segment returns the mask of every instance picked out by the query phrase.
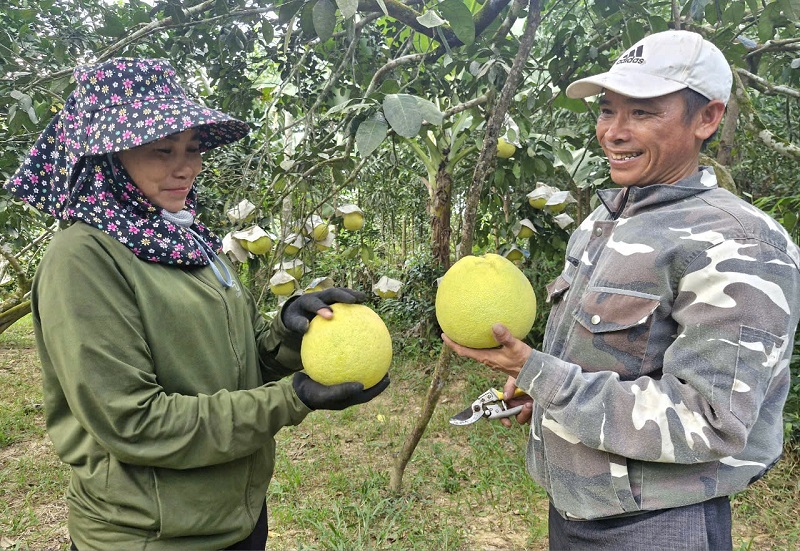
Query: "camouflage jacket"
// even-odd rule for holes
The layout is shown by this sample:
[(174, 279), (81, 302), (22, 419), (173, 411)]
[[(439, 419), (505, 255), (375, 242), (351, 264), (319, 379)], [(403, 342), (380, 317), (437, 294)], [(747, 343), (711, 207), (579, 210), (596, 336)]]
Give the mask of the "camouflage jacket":
[(782, 412), (790, 382), (789, 365), (800, 308), (800, 252), (779, 223), (717, 185), (713, 170), (706, 168), (674, 184), (599, 191), (602, 203), (571, 236), (563, 272), (548, 288), (548, 298), (553, 304), (544, 339), (543, 352), (534, 350), (517, 378), (517, 385), (536, 400), (526, 460), (530, 474), (546, 489), (555, 507), (567, 518), (593, 519), (691, 504), (742, 490), (774, 465), (782, 451)]

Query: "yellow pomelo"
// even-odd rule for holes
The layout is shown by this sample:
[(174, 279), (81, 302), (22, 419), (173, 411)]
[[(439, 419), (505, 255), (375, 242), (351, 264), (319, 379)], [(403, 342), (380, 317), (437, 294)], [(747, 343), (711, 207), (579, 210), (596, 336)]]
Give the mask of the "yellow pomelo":
[(312, 231), (312, 238), (316, 241), (320, 241), (324, 240), (327, 236), (329, 232), (329, 228), (327, 223), (322, 223), (314, 227)]
[(503, 323), (516, 338), (523, 339), (532, 327), (536, 313), (536, 298), (529, 280), (512, 262), (502, 256), (490, 253), (483, 256), (466, 256), (455, 263), (443, 276), (438, 287), (435, 304), (437, 320), (444, 333), (456, 343), (472, 348), (490, 348), (498, 346), (492, 332), (492, 326), (497, 323)]
[(525, 254), (520, 250), (515, 248), (510, 250), (506, 255), (507, 259), (513, 262), (516, 262), (522, 260)]
[(243, 242), (248, 244), (245, 247), (247, 250), (256, 255), (262, 255), (269, 251), (273, 243), (271, 238), (267, 236), (263, 236), (253, 241), (250, 242), (246, 241)]
[(329, 320), (316, 315), (310, 323), (309, 328), (303, 338), (301, 348), (301, 358), (305, 371), (311, 379), (325, 385), (330, 385), (348, 382), (361, 382), (365, 388), (370, 388), (379, 382), (388, 371), (392, 357), (392, 341), (388, 329), (378, 314), (368, 307), (360, 304), (335, 303), (331, 307), (334, 317)]
[(295, 289), (295, 285), (293, 281), (288, 282), (275, 285), (270, 285), (270, 289), (275, 295), (282, 296), (287, 296), (292, 294)]
[(513, 156), (516, 151), (516, 146), (508, 142), (508, 141), (501, 137), (502, 138), (498, 138), (497, 147), (497, 156), (501, 158), (507, 159)]
[(360, 213), (356, 212), (352, 212), (344, 215), (343, 220), (343, 225), (347, 230), (354, 231), (360, 230), (364, 224), (364, 216)]
[(245, 239), (237, 239), (238, 242), (245, 251), (249, 251), (249, 242)]
[(548, 198), (546, 197), (540, 197), (538, 198), (530, 198), (529, 201), (530, 206), (537, 209), (543, 209), (546, 203)]
[(520, 230), (517, 236), (518, 238), (525, 239), (529, 238), (534, 235), (534, 230), (528, 227), (523, 225), (520, 229)]

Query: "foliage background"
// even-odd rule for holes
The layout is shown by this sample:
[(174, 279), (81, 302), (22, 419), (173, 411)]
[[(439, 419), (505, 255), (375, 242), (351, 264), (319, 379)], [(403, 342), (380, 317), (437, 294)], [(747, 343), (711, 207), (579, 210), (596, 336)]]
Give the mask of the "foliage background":
[[(390, 322), (400, 351), (434, 357), (440, 345), (433, 309), (435, 282), (458, 253), (506, 252), (513, 244), (526, 252), (521, 265), (539, 293), (540, 316), (528, 340), (540, 343), (548, 307), (541, 292), (558, 271), (570, 227), (560, 228), (549, 212), (531, 208), (525, 196), (540, 181), (572, 193), (577, 201), (566, 210), (578, 224), (596, 204), (592, 191), (610, 184), (593, 132), (594, 103), (567, 99), (562, 91), (573, 79), (607, 69), (618, 54), (647, 33), (676, 27), (697, 30), (720, 47), (732, 63), (738, 82), (729, 116), (707, 153), (736, 192), (775, 216), (798, 241), (800, 201), (800, 127), (800, 0), (577, 1), (457, 0), (335, 0), (194, 0), (190, 1), (12, 0), (0, 7), (0, 103), (7, 114), (0, 122), (0, 174), (5, 180), (15, 171), (28, 148), (73, 88), (73, 65), (122, 56), (168, 57), (196, 98), (246, 120), (254, 131), (240, 144), (209, 154), (200, 183), (202, 218), (222, 235), (254, 222), (283, 238), (311, 214), (319, 214), (336, 228), (337, 244), (325, 253), (306, 246), (300, 254), (309, 270), (300, 283), (328, 275), (337, 283), (367, 290), (384, 274), (404, 282), (400, 299), (371, 303)], [(32, 277), (53, 228), (53, 221), (0, 192), (1, 313), (24, 310)], [(280, 243), (265, 257), (252, 257), (238, 267), (266, 312), (273, 311), (281, 300), (269, 291), (268, 281), (285, 251)], [(800, 435), (800, 353), (796, 345), (792, 365), (795, 381), (787, 408), (787, 435)], [(489, 123), (516, 62), (522, 74), (499, 130)], [(366, 227), (358, 233), (344, 230), (334, 208), (355, 202), (367, 213)], [(518, 147), (511, 159), (491, 158), (486, 179), (479, 174), (499, 134)], [(244, 198), (258, 207), (254, 220), (232, 222), (225, 213)], [(531, 239), (516, 239), (514, 226), (527, 217), (539, 230)], [(537, 33), (530, 54), (519, 59), (522, 32), (533, 25)], [(455, 252), (471, 219), (471, 200), (476, 202), (475, 222), (467, 250)]]

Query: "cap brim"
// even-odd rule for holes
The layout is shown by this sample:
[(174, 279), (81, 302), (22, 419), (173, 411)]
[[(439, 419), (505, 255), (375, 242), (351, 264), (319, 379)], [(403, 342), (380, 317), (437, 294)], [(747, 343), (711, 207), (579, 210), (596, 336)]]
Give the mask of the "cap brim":
[[(98, 109), (93, 112), (92, 120), (88, 128), (87, 154), (105, 154), (133, 148), (195, 127), (199, 130), (200, 149), (204, 151), (234, 142), (246, 136), (250, 130), (246, 123), (214, 109), (206, 107), (185, 98), (163, 98), (146, 101), (136, 101)], [(109, 133), (105, 129), (113, 125), (115, 132)]]
[(598, 95), (606, 89), (632, 98), (649, 98), (661, 96), (672, 93), (688, 87), (685, 84), (661, 77), (639, 72), (633, 73), (627, 73), (623, 71), (608, 72), (578, 80), (569, 85), (566, 90), (566, 94), (569, 98), (576, 99)]

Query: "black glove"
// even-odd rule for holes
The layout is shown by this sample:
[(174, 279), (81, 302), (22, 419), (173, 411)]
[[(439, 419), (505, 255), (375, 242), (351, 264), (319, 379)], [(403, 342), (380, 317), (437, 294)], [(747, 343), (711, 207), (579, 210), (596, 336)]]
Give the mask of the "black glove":
[(378, 395), (387, 388), (390, 382), (388, 374), (375, 385), (365, 390), (361, 383), (351, 382), (328, 386), (318, 383), (311, 379), (303, 372), (296, 372), (293, 377), (293, 387), (297, 395), (306, 406), (313, 410), (323, 409), (328, 410), (342, 410), (351, 406), (368, 402)]
[(307, 293), (288, 301), (281, 313), (283, 324), (291, 331), (303, 334), (307, 331), (309, 323), (319, 309), (326, 308), (335, 303), (362, 303), (368, 298), (365, 293), (347, 288), (333, 287), (319, 292)]

